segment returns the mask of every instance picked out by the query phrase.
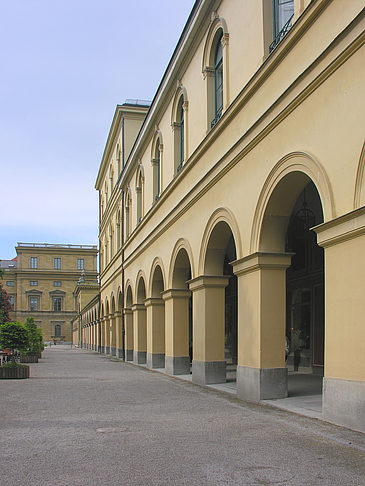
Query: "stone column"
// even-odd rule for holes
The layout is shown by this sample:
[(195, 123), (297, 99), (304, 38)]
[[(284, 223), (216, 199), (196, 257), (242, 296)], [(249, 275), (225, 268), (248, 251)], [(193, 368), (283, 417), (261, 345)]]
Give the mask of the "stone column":
[(111, 335), (110, 328), (110, 315), (107, 315), (105, 319), (105, 344), (104, 348), (105, 350), (105, 354), (108, 355), (110, 354), (110, 333)]
[(323, 392), (323, 417), (329, 421), (365, 432), (365, 346), (365, 301), (364, 297), (365, 267), (365, 206), (316, 227), (318, 244), (324, 248), (325, 252), (325, 342)]
[(174, 375), (189, 374), (190, 370), (189, 345), (189, 305), (190, 291), (183, 289), (171, 289), (162, 293), (163, 300), (165, 301), (165, 367), (167, 372)]
[(292, 254), (283, 253), (255, 253), (233, 263), (234, 272), (238, 278), (238, 355), (237, 378), (237, 395), (245, 400), (256, 401), (287, 397), (287, 370), (285, 364), (286, 293), (286, 269), (290, 266)]
[(222, 276), (202, 276), (189, 281), (189, 287), (193, 294), (193, 348), (192, 379), (194, 383), (203, 384), (221, 383), (226, 381), (226, 366), (224, 350), (225, 344), (225, 288), (228, 284), (229, 278)]
[(122, 358), (122, 345), (123, 341), (122, 324), (122, 315), (121, 311), (116, 311), (115, 315), (116, 325), (116, 357), (118, 358)]
[(163, 299), (159, 298), (150, 298), (145, 300), (145, 306), (147, 310), (147, 368), (165, 368), (165, 312)]
[(133, 361), (137, 364), (145, 364), (146, 362), (147, 341), (146, 322), (146, 307), (142, 304), (135, 304), (132, 306), (133, 316), (134, 338), (134, 352)]
[(133, 319), (133, 313), (131, 308), (124, 308), (123, 310), (125, 322), (125, 357), (126, 361), (133, 361), (134, 345)]

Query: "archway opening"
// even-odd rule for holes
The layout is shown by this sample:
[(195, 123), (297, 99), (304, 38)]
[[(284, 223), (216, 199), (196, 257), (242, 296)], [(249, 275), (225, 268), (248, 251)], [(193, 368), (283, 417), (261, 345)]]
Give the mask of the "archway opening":
[(286, 251), (294, 253), (291, 266), (287, 269), (286, 280), (287, 311), (286, 318), (287, 366), (289, 371), (305, 373), (312, 373), (323, 376), (324, 362), (324, 250), (316, 243), (316, 235), (310, 228), (323, 222), (323, 214), (322, 207), (318, 192), (313, 183), (309, 182), (300, 193), (294, 205), (290, 218), (286, 235)]
[(165, 304), (162, 295), (165, 289), (163, 275), (161, 268), (158, 264), (154, 269), (152, 278), (151, 293), (151, 299), (147, 299), (146, 303), (147, 309), (147, 367), (152, 368), (165, 368)]
[(129, 284), (126, 291), (126, 300), (124, 312), (124, 342), (125, 358), (128, 362), (133, 360), (134, 346), (134, 329), (133, 314), (132, 309), (133, 301), (132, 290)]
[(228, 278), (228, 282), (224, 290), (224, 356), (226, 364), (226, 381), (231, 382), (236, 382), (236, 376), (238, 349), (238, 307), (237, 284), (237, 277), (233, 272), (233, 268), (231, 263), (237, 259), (236, 247), (232, 230), (226, 222), (220, 221), (214, 228), (210, 236), (207, 248), (204, 273), (205, 275), (220, 276)]
[(323, 222), (323, 208), (317, 188), (310, 178), (302, 172), (292, 172), (283, 178), (277, 185), (268, 202), (263, 221), (259, 249), (264, 252), (292, 253), (291, 265), (286, 271), (284, 295), (286, 295), (286, 310), (283, 318), (286, 322), (285, 333), (282, 338), (285, 343), (282, 350), (288, 371), (288, 396), (317, 395), (322, 392), (322, 379), (324, 368), (324, 250), (316, 244), (316, 234), (310, 229)]
[[(187, 251), (183, 248), (179, 250), (179, 251), (176, 257), (173, 273), (172, 282), (172, 289), (178, 289), (189, 290), (188, 282), (191, 278), (192, 274), (190, 260)], [(193, 329), (192, 294), (190, 291), (190, 295), (187, 301), (188, 309), (187, 316), (188, 314), (188, 322), (184, 324), (188, 325), (188, 332), (184, 334), (188, 340), (188, 344), (190, 365), (190, 367), (192, 362), (193, 356)]]

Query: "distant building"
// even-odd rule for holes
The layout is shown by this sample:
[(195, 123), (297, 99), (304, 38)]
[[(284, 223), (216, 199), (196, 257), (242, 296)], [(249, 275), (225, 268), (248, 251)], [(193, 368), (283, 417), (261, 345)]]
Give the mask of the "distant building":
[(82, 272), (87, 275), (88, 280), (97, 284), (97, 247), (93, 245), (18, 243), (16, 249), (17, 257), (12, 260), (0, 260), (0, 268), (4, 269), (3, 285), (10, 297), (13, 308), (10, 319), (23, 322), (30, 316), (34, 318), (37, 324), (42, 330), (45, 341), (52, 340), (59, 342), (71, 342), (71, 321), (75, 318), (77, 311), (73, 292)]

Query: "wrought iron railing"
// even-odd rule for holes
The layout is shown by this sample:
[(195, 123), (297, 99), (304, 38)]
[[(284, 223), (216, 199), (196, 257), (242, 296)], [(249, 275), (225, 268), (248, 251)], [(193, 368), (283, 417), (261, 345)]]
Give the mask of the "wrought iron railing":
[(292, 26), (292, 21), (294, 14), (288, 19), (286, 23), (280, 31), (276, 36), (271, 44), (270, 43), (269, 49), (269, 53), (271, 53), (277, 46), (286, 35), (288, 33)]
[(222, 115), (222, 109), (220, 109), (216, 114), (215, 118), (211, 121), (211, 128), (213, 128), (217, 123), (221, 117)]

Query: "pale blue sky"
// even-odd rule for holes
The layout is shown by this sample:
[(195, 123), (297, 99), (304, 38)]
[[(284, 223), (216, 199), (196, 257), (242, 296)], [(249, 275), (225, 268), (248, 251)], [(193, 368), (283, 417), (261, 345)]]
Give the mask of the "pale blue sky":
[(195, 0), (10, 0), (0, 0), (0, 181), (2, 208), (0, 212), (0, 259), (9, 259), (15, 256), (14, 246), (19, 242), (97, 244), (98, 210), (97, 194), (94, 185), (106, 139), (116, 104), (124, 102), (127, 98), (152, 99)]

